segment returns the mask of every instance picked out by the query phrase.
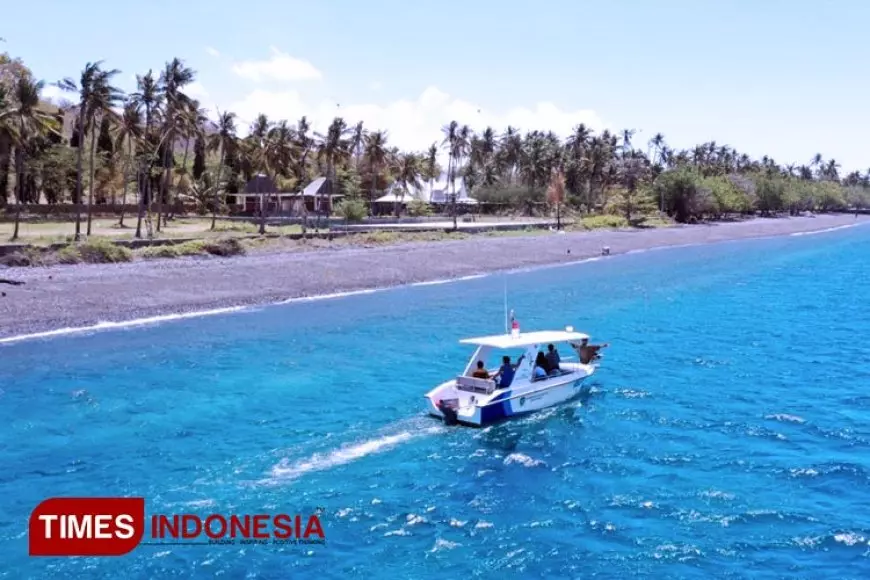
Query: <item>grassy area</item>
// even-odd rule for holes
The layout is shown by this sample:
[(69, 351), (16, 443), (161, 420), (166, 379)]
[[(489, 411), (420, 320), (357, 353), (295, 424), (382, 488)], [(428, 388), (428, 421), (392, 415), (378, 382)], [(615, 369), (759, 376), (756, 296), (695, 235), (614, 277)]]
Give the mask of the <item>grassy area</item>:
[[(172, 245), (146, 247), (134, 250), (115, 245), (110, 241), (124, 238), (120, 236), (92, 236), (87, 242), (76, 244), (71, 243), (54, 252), (43, 246), (45, 241), (72, 241), (72, 236), (52, 239), (47, 233), (55, 231), (58, 226), (70, 226), (51, 222), (27, 224), (29, 237), (22, 235), (19, 241), (35, 245), (1, 259), (0, 263), (12, 266), (33, 266), (57, 264), (124, 262), (139, 259), (176, 258), (186, 256), (232, 256), (254, 251), (313, 251), (327, 248), (361, 246), (365, 247), (384, 246), (415, 242), (431, 242), (469, 239), (474, 236), (499, 237), (548, 236), (555, 233), (550, 229), (530, 227), (518, 230), (496, 230), (476, 234), (460, 231), (381, 231), (351, 234), (330, 240), (322, 239), (293, 240), (285, 237), (238, 238), (258, 233), (258, 226), (249, 222), (219, 220), (216, 231), (210, 231), (210, 220), (179, 219), (171, 222), (163, 233), (165, 237), (200, 237), (195, 240)], [(565, 226), (565, 231), (584, 231), (629, 227), (628, 222), (621, 216), (584, 216)], [(635, 224), (640, 227), (667, 227), (674, 224), (657, 216), (650, 216)], [(268, 233), (285, 235), (301, 233), (300, 226), (277, 226), (267, 228)], [(113, 223), (109, 220), (98, 220), (100, 227), (112, 229)], [(0, 224), (1, 229), (12, 224)]]
[[(154, 237), (158, 239), (173, 238), (196, 237), (208, 238), (255, 234), (259, 233), (259, 225), (249, 222), (230, 220), (218, 220), (215, 231), (210, 231), (211, 219), (198, 219), (182, 218), (169, 221)], [(43, 245), (73, 241), (75, 232), (75, 222), (46, 221), (44, 222), (21, 222), (19, 229), (19, 237), (16, 243), (26, 243)], [(134, 238), (136, 218), (128, 216), (123, 227), (119, 227), (117, 219), (96, 219), (92, 221), (92, 239), (99, 238), (110, 240), (130, 240)], [(286, 235), (301, 233), (301, 227), (296, 225), (267, 226), (267, 233)], [(10, 222), (0, 222), (0, 243), (10, 240), (14, 229), (14, 224)], [(81, 228), (83, 235), (86, 231), (86, 221)], [(146, 227), (143, 223), (143, 235)]]

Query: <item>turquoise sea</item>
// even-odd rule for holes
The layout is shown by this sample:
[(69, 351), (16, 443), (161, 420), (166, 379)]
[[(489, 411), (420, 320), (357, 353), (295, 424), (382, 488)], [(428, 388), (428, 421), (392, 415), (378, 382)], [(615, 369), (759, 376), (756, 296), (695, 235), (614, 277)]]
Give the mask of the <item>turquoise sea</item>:
[[(289, 304), (147, 326), (0, 345), (0, 578), (475, 578), (479, 577), (868, 578), (870, 569), (870, 228), (858, 227), (826, 233), (636, 253), (586, 263), (333, 299)], [(502, 331), (504, 284), (524, 330), (573, 326), (611, 344), (589, 395), (553, 410), (479, 430), (444, 427), (423, 415), (423, 392), (461, 370), (470, 352), (457, 339)], [(145, 496), (148, 513), (306, 513), (323, 506), (324, 546), (143, 546), (120, 558), (28, 558), (26, 518), (48, 496)]]

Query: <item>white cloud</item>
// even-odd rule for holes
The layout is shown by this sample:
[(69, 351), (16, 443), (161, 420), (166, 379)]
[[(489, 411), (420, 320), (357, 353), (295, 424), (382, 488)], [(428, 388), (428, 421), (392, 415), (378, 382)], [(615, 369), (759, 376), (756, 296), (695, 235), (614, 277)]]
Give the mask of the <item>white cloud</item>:
[(599, 131), (608, 127), (593, 110), (563, 110), (549, 102), (540, 102), (532, 107), (514, 107), (505, 111), (491, 111), (447, 94), (436, 87), (428, 87), (415, 100), (398, 100), (386, 104), (342, 103), (338, 108), (333, 100), (316, 103), (307, 103), (299, 91), (293, 90), (275, 92), (255, 89), (242, 100), (229, 105), (228, 110), (235, 112), (239, 119), (239, 127), (242, 133), (258, 114), (263, 113), (273, 120), (285, 119), (294, 123), (303, 115), (307, 116), (315, 131), (323, 132), (334, 116), (342, 116), (350, 126), (361, 120), (367, 128), (388, 130), (388, 142), (402, 149), (422, 151), (434, 142), (440, 143), (443, 138), (441, 128), (453, 120), (479, 131), (490, 125), (500, 134), (509, 125), (522, 131), (533, 130), (551, 131), (566, 138), (577, 124), (584, 123), (593, 130)]
[(205, 88), (200, 82), (196, 81), (188, 85), (184, 88), (184, 93), (190, 97), (196, 99), (201, 100), (209, 96), (209, 92)]
[(216, 49), (212, 47), (208, 46), (205, 49), (208, 54), (216, 58), (221, 56), (220, 52)]
[(52, 85), (45, 85), (41, 91), (40, 96), (44, 99), (56, 102), (61, 99), (65, 99), (72, 95), (72, 93), (67, 93), (61, 89), (56, 86)]
[(258, 82), (265, 80), (287, 81), (314, 80), (323, 78), (321, 72), (308, 61), (292, 57), (276, 48), (271, 47), (272, 56), (269, 60), (255, 61), (246, 61), (236, 64), (232, 68), (233, 72), (239, 76)]

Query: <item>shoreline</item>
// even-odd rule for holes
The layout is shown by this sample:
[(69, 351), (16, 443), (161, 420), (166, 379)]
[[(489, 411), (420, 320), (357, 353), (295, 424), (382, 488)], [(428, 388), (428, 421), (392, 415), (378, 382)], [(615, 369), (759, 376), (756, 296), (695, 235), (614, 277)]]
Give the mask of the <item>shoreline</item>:
[(600, 257), (602, 247), (610, 246), (610, 257), (643, 251), (748, 239), (817, 234), (870, 223), (870, 215), (837, 214), (812, 217), (764, 218), (742, 221), (642, 230), (608, 230), (520, 237), (474, 237), (458, 241), (418, 242), (372, 248), (356, 247), (298, 252), (275, 251), (228, 258), (182, 258), (113, 264), (88, 264), (24, 268), (0, 268), (0, 276), (25, 282), (19, 286), (0, 285), (6, 296), (0, 298), (0, 344), (104, 329), (233, 312), (247, 307), (325, 299), (379, 291), (402, 286), (439, 284), (506, 271), (573, 264)]

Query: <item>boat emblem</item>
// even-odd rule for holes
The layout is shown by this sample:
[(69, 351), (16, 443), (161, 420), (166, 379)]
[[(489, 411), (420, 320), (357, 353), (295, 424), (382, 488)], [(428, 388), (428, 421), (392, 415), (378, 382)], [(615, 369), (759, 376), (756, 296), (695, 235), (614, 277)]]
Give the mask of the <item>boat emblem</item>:
[(520, 406), (524, 406), (526, 398), (524, 396), (520, 398), (519, 403), (520, 401)]

